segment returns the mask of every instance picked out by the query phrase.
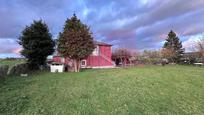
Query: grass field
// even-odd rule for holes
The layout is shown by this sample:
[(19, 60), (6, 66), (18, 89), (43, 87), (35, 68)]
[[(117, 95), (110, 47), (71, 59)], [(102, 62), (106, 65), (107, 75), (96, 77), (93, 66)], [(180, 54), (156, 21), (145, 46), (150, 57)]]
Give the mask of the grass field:
[(11, 60), (7, 60), (3, 59), (5, 60), (0, 60), (0, 67), (2, 65), (6, 65), (13, 66), (13, 65), (25, 62), (25, 60), (21, 59)]
[(28, 77), (7, 77), (0, 85), (0, 114), (5, 115), (12, 115), (16, 114), (27, 115), (90, 115), (141, 115), (145, 114), (150, 115), (195, 115), (193, 114), (204, 115), (204, 68), (183, 66), (168, 66), (164, 67), (158, 66), (148, 66), (146, 67), (122, 69), (123, 68), (115, 69), (96, 69), (88, 70), (78, 73), (68, 73), (54, 74), (47, 72), (36, 73)]

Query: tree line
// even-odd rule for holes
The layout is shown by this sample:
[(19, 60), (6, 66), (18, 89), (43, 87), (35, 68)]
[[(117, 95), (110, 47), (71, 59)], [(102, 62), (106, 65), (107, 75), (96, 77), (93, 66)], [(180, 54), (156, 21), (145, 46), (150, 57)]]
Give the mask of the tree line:
[[(80, 68), (80, 60), (85, 58), (86, 57), (91, 54), (94, 49), (95, 48), (93, 39), (92, 34), (89, 27), (81, 22), (74, 13), (72, 17), (67, 19), (63, 28), (63, 31), (59, 33), (58, 40), (54, 41), (48, 27), (45, 22), (41, 20), (37, 21), (33, 21), (33, 22), (30, 26), (26, 26), (25, 28), (18, 39), (18, 43), (22, 46), (23, 50), (21, 51), (21, 55), (22, 55), (28, 60), (26, 60), (29, 66), (30, 71), (31, 70), (36, 70), (40, 68), (40, 66), (42, 66), (46, 64), (46, 59), (48, 55), (52, 55), (54, 51), (57, 50), (61, 56), (71, 58), (74, 62), (74, 68), (75, 72), (79, 72)], [(55, 49), (55, 45), (57, 45), (57, 48)]]
[(185, 49), (183, 48), (181, 40), (179, 38), (173, 30), (171, 30), (168, 34), (166, 40), (165, 38), (165, 43), (164, 43), (162, 48), (158, 50), (145, 50), (142, 52), (135, 52), (130, 50), (126, 48), (118, 48), (113, 51), (113, 60), (120, 60), (121, 64), (122, 64), (126, 63), (123, 61), (124, 59), (129, 60), (129, 63), (136, 64), (134, 63), (138, 64), (142, 63), (143, 64), (153, 64), (160, 63), (164, 60), (168, 61), (168, 63), (182, 64), (184, 63), (191, 64), (195, 63), (197, 58), (202, 59), (197, 61), (204, 63), (204, 37), (199, 40), (194, 42), (193, 45), (192, 52), (188, 53), (185, 53)]
[[(57, 40), (52, 40), (52, 36), (46, 23), (41, 20), (35, 21), (30, 25), (25, 27), (18, 39), (18, 43), (22, 46), (23, 50), (22, 49), (21, 54), (25, 57), (28, 64), (30, 70), (37, 70), (41, 66), (46, 64), (46, 59), (48, 55), (52, 55), (56, 49), (60, 55), (64, 57), (67, 57), (73, 60), (74, 64), (74, 71), (79, 73), (80, 67), (80, 61), (90, 55), (93, 51), (95, 47), (92, 34), (89, 27), (85, 24), (80, 21), (74, 13), (73, 16), (67, 19), (64, 24), (63, 31), (59, 33)], [(161, 50), (157, 51), (144, 51), (142, 55), (138, 56), (138, 53), (133, 53), (125, 48), (120, 48), (116, 49), (113, 53), (113, 60), (116, 61), (120, 60), (121, 61), (128, 61), (128, 59), (135, 60), (135, 59), (144, 60), (147, 62), (151, 63), (155, 62), (159, 59), (163, 58), (167, 59), (171, 63), (181, 63), (184, 55), (184, 48), (182, 47), (182, 43), (179, 38), (174, 31), (171, 30), (169, 33)], [(204, 39), (199, 40), (201, 41), (196, 42), (195, 48), (197, 53), (196, 54), (202, 57), (204, 63)]]

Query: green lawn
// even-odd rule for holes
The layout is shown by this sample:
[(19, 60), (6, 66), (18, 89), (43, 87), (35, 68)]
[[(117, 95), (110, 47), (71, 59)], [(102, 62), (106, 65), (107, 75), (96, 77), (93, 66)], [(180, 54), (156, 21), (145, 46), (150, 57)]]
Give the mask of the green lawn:
[(27, 115), (81, 115), (140, 115), (146, 114), (149, 115), (195, 115), (193, 114), (204, 115), (204, 68), (183, 66), (168, 66), (164, 67), (158, 66), (149, 66), (147, 67), (120, 69), (96, 69), (88, 70), (78, 73), (70, 73), (54, 74), (47, 72), (36, 73), (29, 77), (7, 77), (4, 82), (1, 82), (0, 89), (0, 114), (5, 115), (12, 115), (16, 114)]
[(6, 65), (13, 66), (13, 65), (25, 62), (25, 60), (21, 59), (18, 59), (14, 60), (0, 60), (0, 67), (2, 65)]

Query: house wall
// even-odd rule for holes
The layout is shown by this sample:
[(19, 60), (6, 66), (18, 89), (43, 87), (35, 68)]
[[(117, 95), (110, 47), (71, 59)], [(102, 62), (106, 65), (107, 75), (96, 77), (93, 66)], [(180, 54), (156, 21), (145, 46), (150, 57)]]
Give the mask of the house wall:
[[(111, 56), (112, 56), (111, 47), (112, 46), (104, 45), (100, 45), (99, 48), (99, 55), (92, 55), (88, 56), (85, 60), (86, 60), (86, 65), (85, 69), (86, 67), (89, 68), (102, 68), (114, 66), (114, 63), (112, 63)], [(70, 63), (70, 60), (66, 58), (67, 59), (62, 59), (62, 57), (56, 56), (54, 56), (53, 59), (54, 62), (56, 62), (68, 64)]]
[(87, 67), (94, 67), (109, 66), (113, 66), (113, 64), (111, 58), (112, 53), (111, 50), (111, 46), (99, 46), (99, 55), (97, 56), (91, 55), (86, 59), (87, 63)]
[(53, 56), (53, 59), (51, 59), (55, 62), (61, 63), (61, 57), (57, 56)]
[(59, 56), (54, 56), (53, 59), (53, 61), (59, 63), (67, 64), (71, 61), (67, 58), (64, 58)]

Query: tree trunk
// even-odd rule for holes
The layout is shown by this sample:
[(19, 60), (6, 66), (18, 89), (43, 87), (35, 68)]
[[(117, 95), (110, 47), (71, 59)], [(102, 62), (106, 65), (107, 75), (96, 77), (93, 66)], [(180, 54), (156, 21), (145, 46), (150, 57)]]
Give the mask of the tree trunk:
[(72, 60), (74, 61), (74, 72), (77, 72), (78, 71), (77, 66), (77, 60), (76, 59)]
[(77, 60), (77, 72), (80, 72), (80, 60)]
[(123, 61), (121, 57), (120, 60), (122, 65), (121, 65), (123, 68)]
[(80, 60), (76, 59), (74, 61), (74, 72), (79, 72), (80, 70)]

